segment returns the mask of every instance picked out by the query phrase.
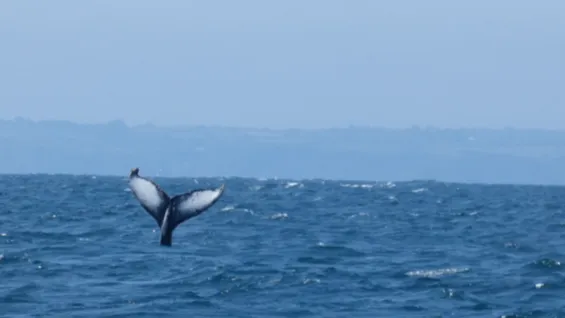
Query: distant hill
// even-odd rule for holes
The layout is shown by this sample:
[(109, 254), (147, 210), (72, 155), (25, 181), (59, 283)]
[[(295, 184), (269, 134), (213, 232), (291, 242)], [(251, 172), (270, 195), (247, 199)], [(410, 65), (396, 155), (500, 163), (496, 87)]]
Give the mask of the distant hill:
[(377, 128), (352, 128), (317, 130), (279, 130), (212, 127), (159, 127), (148, 125), (129, 127), (120, 121), (90, 125), (59, 121), (32, 121), (19, 118), (15, 120), (0, 120), (0, 173), (51, 173), (127, 175), (132, 167), (139, 166), (143, 175), (178, 176), (222, 176), (343, 179), (393, 181), (421, 179), (433, 179), (447, 181), (493, 183), (526, 183), (565, 184), (565, 131), (462, 129), (413, 128), (400, 130)]

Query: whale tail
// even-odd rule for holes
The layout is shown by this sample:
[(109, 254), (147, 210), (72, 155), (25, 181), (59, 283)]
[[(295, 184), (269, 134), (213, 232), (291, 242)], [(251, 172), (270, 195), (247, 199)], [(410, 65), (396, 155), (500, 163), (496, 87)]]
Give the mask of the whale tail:
[(129, 186), (134, 195), (146, 212), (154, 218), (160, 228), (162, 226), (162, 222), (166, 211), (170, 203), (171, 199), (159, 186), (149, 179), (139, 176), (139, 168), (135, 168), (131, 170), (129, 178)]
[(134, 195), (146, 212), (154, 218), (161, 230), (161, 245), (172, 246), (172, 234), (175, 228), (183, 222), (200, 214), (212, 206), (223, 195), (225, 188), (225, 183), (215, 189), (197, 189), (170, 198), (159, 186), (152, 181), (143, 177), (139, 176), (139, 169), (135, 168), (131, 170), (129, 178), (129, 185)]
[(173, 197), (170, 202), (169, 209), (165, 214), (161, 228), (161, 239), (160, 244), (166, 246), (172, 246), (172, 233), (180, 224), (204, 212), (217, 202), (218, 199), (223, 195), (225, 188), (225, 184), (222, 184), (221, 186), (215, 189), (198, 189), (182, 194)]
[(166, 230), (168, 231), (163, 231), (161, 232), (160, 245), (165, 246), (172, 246), (172, 234), (174, 230)]

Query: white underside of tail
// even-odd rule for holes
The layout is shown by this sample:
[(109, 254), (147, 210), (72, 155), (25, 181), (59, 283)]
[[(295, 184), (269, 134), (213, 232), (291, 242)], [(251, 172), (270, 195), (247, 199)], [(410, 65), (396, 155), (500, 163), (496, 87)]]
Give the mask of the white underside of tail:
[(129, 183), (132, 190), (141, 203), (151, 209), (156, 210), (163, 202), (155, 185), (148, 181), (141, 178), (132, 178)]
[(198, 211), (207, 208), (215, 202), (222, 193), (223, 191), (223, 186), (217, 189), (203, 190), (194, 192), (180, 203), (178, 207), (180, 213), (190, 213), (193, 211)]

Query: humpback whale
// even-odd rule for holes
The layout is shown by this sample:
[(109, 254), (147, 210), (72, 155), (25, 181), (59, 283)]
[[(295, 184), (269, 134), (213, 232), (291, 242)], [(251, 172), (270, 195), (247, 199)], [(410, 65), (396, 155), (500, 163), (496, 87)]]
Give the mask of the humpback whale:
[(197, 189), (171, 197), (156, 184), (152, 181), (139, 175), (139, 168), (133, 168), (130, 173), (129, 180), (129, 185), (134, 195), (146, 212), (154, 218), (160, 228), (161, 234), (160, 244), (164, 246), (172, 246), (172, 234), (176, 227), (185, 221), (198, 215), (210, 208), (222, 195), (224, 191), (225, 183), (215, 189)]

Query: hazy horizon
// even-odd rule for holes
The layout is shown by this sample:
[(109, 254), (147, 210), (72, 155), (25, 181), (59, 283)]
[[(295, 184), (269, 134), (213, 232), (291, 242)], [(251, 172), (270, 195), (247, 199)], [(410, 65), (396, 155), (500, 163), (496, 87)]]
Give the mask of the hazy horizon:
[[(538, 2), (515, 0), (457, 2), (446, 0), (381, 2), (365, 0), (349, 2), (330, 0), (268, 2), (257, 0), (218, 3), (187, 0), (156, 2), (141, 0), (81, 2), (66, 0), (35, 2), (23, 0), (0, 2), (0, 117), (0, 141), (0, 172), (119, 174), (139, 165), (150, 176), (205, 175), (300, 178), (407, 180), (423, 179), (505, 183), (565, 183), (565, 40), (565, 1), (553, 0)], [(8, 121), (16, 117), (30, 119), (38, 124)], [(79, 124), (46, 123), (46, 119)]]
[(9, 118), (0, 118), (0, 121), (11, 121), (22, 120), (36, 123), (51, 122), (64, 122), (77, 125), (105, 125), (115, 123), (123, 124), (129, 128), (141, 127), (149, 125), (158, 128), (205, 128), (212, 129), (216, 128), (221, 129), (261, 130), (285, 131), (287, 130), (310, 131), (317, 131), (337, 129), (379, 129), (395, 131), (396, 130), (402, 130), (419, 129), (424, 130), (428, 129), (437, 130), (489, 130), (496, 131), (505, 130), (534, 131), (561, 132), (565, 131), (565, 127), (561, 128), (538, 128), (534, 127), (528, 128), (508, 126), (496, 127), (486, 127), (475, 125), (452, 127), (445, 127), (429, 125), (420, 125), (416, 124), (396, 127), (391, 127), (384, 125), (349, 125), (321, 127), (280, 127), (252, 126), (212, 124), (207, 125), (191, 124), (175, 124), (144, 122), (140, 123), (131, 123), (124, 119), (118, 118), (101, 121), (95, 121), (85, 122), (63, 119), (36, 119), (20, 116), (16, 116)]
[(7, 121), (0, 121), (0, 172), (14, 174), (44, 173), (94, 175), (125, 175), (134, 167), (140, 167), (144, 175), (205, 177), (210, 176), (229, 176), (259, 178), (357, 180), (405, 181), (414, 180), (439, 180), (447, 182), (523, 184), (565, 184), (565, 132), (515, 129), (506, 130), (458, 129), (381, 129), (353, 128), (318, 130), (291, 130), (272, 132), (255, 129), (231, 128), (130, 126), (120, 122), (94, 125), (76, 124), (60, 121), (53, 122), (17, 120)]

